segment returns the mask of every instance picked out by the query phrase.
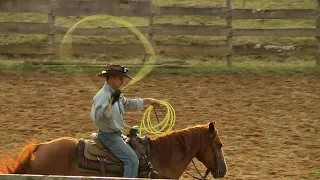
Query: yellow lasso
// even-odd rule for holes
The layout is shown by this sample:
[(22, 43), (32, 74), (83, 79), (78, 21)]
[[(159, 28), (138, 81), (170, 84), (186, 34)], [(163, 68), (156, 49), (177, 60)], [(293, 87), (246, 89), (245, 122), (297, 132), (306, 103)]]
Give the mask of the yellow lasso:
[[(166, 106), (167, 110), (167, 112), (163, 120), (153, 127), (150, 116), (151, 113), (154, 108), (154, 106), (150, 105), (146, 110), (142, 118), (139, 130), (139, 134), (141, 137), (142, 133), (142, 130), (144, 130), (154, 135), (161, 135), (161, 134), (170, 132), (174, 126), (176, 119), (176, 117), (175, 112), (173, 108), (168, 102), (161, 100), (159, 101), (160, 105), (162, 105)], [(159, 128), (160, 127), (159, 131), (155, 128)]]
[[(152, 71), (152, 66), (156, 63), (157, 58), (153, 49), (151, 45), (145, 36), (136, 28), (131, 24), (119, 18), (113, 16), (107, 15), (103, 15), (95, 15), (87, 17), (81, 20), (71, 27), (63, 38), (61, 45), (61, 49), (72, 49), (72, 34), (75, 29), (78, 25), (87, 21), (94, 20), (110, 20), (119, 23), (123, 25), (132, 31), (139, 39), (145, 47), (146, 54), (149, 54), (150, 56), (149, 60), (145, 62), (143, 67), (137, 74), (134, 79), (130, 81), (130, 82), (120, 90), (123, 90), (144, 78), (148, 74)], [(150, 113), (154, 108), (153, 106), (149, 106), (143, 116), (139, 130), (139, 134), (141, 135), (142, 130), (144, 130), (155, 135), (161, 135), (162, 133), (166, 133), (170, 131), (173, 127), (176, 119), (175, 112), (173, 108), (170, 104), (166, 102), (161, 100), (160, 104), (167, 107), (167, 113), (162, 121), (158, 124), (154, 126), (152, 125), (150, 117)], [(62, 59), (67, 59), (67, 55), (59, 57)], [(161, 127), (158, 131), (155, 129)], [(89, 81), (84, 81), (83, 83)], [(145, 118), (146, 120), (148, 122), (145, 122)]]
[[(165, 116), (162, 121), (155, 125), (152, 124), (151, 117), (151, 113), (153, 109), (154, 111), (154, 106), (152, 105), (149, 106), (144, 113), (141, 120), (140, 127), (136, 127), (139, 132), (139, 136), (142, 136), (142, 131), (145, 131), (151, 134), (159, 136), (160, 135), (170, 132), (174, 127), (174, 126), (176, 119), (176, 115), (173, 107), (167, 102), (163, 100), (161, 100), (159, 101), (160, 105), (163, 105), (167, 108), (167, 112)], [(125, 127), (129, 129), (134, 127), (132, 127), (125, 125)], [(155, 128), (159, 128), (158, 130)]]
[[(145, 54), (151, 55), (150, 56), (148, 60), (144, 62), (144, 65), (132, 80), (127, 83), (121, 90), (123, 90), (144, 78), (146, 76), (152, 71), (153, 66), (155, 63), (157, 59), (155, 52), (150, 43), (144, 35), (132, 24), (126, 21), (114, 16), (103, 14), (99, 14), (95, 15), (89, 16), (81, 20), (74, 25), (69, 29), (64, 37), (63, 37), (61, 45), (61, 50), (72, 50), (72, 36), (71, 36), (76, 27), (82, 23), (93, 20), (108, 20), (121, 24), (126, 27), (133, 33), (137, 36), (142, 43), (144, 47), (146, 52)], [(60, 59), (64, 60), (68, 60), (68, 56), (64, 54), (60, 55)], [(83, 84), (87, 83), (88, 82), (84, 81)]]

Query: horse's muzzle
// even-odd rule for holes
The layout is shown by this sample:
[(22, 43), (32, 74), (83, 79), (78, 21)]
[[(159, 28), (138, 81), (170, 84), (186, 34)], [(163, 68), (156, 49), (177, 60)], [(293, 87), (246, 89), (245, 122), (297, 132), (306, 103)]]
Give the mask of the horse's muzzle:
[(211, 171), (211, 175), (216, 179), (218, 178), (222, 178), (226, 175), (226, 171), (223, 171), (217, 170), (212, 172)]

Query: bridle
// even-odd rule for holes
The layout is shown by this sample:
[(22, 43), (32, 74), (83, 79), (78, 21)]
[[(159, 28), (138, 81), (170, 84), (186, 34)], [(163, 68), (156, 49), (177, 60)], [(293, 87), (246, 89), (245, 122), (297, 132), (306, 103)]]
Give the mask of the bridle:
[[(208, 136), (209, 143), (208, 146), (210, 146), (212, 150), (215, 157), (216, 163), (216, 172), (219, 176), (220, 170), (220, 166), (218, 162), (219, 156), (217, 150), (217, 145), (213, 143), (212, 142), (212, 138), (217, 135), (216, 134), (210, 133)], [(191, 174), (185, 170), (184, 172), (195, 179), (202, 180), (206, 180), (210, 172), (212, 173), (214, 164), (213, 160), (212, 162), (210, 168), (211, 166), (210, 170), (208, 167), (207, 169), (204, 176), (202, 176), (200, 172), (196, 166), (193, 159), (192, 160), (193, 165), (200, 176), (201, 178), (196, 177)], [(154, 112), (158, 121), (159, 124), (159, 121), (158, 116), (155, 109), (154, 108)], [(163, 115), (164, 115), (164, 113), (160, 105), (159, 107), (160, 109)], [(182, 141), (181, 137), (180, 140)]]
[[(219, 156), (217, 152), (217, 145), (213, 143), (212, 142), (212, 138), (216, 135), (214, 134), (209, 134), (209, 142), (210, 142), (208, 146), (210, 146), (212, 150), (215, 157), (216, 163), (216, 172), (219, 176), (220, 170), (220, 166), (218, 162)], [(192, 161), (193, 165), (200, 176), (201, 178), (196, 177), (191, 174), (185, 170), (185, 173), (194, 178), (200, 180), (206, 180), (208, 175), (209, 175), (210, 171), (212, 174), (214, 164), (213, 160), (210, 167), (210, 170), (208, 167), (205, 173), (206, 174), (202, 176), (202, 175), (195, 164), (193, 158)]]

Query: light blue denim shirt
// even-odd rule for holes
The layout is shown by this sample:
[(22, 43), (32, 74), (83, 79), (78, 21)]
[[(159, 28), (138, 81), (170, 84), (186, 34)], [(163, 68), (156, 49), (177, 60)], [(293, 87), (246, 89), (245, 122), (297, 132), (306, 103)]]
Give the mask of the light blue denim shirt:
[(124, 120), (124, 115), (125, 111), (141, 111), (143, 107), (143, 100), (142, 98), (132, 99), (128, 99), (126, 98), (121, 94), (119, 101), (115, 102), (112, 107), (110, 111), (106, 111), (105, 108), (109, 103), (111, 98), (111, 95), (114, 91), (109, 85), (105, 84), (101, 90), (93, 97), (93, 100), (91, 112), (91, 118), (98, 129), (104, 132), (116, 132), (121, 131), (123, 130), (125, 125)]

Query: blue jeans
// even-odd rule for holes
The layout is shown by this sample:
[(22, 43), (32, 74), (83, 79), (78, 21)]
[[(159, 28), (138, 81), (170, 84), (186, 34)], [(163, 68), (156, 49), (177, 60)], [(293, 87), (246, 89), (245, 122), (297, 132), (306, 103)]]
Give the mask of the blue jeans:
[(133, 178), (137, 177), (139, 165), (139, 161), (137, 156), (135, 152), (124, 140), (121, 132), (115, 132), (107, 133), (99, 130), (98, 133), (98, 139), (117, 157), (123, 162), (124, 166), (124, 172), (123, 177)]

